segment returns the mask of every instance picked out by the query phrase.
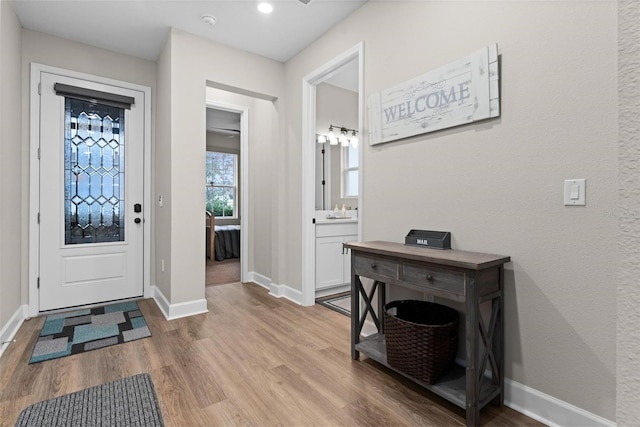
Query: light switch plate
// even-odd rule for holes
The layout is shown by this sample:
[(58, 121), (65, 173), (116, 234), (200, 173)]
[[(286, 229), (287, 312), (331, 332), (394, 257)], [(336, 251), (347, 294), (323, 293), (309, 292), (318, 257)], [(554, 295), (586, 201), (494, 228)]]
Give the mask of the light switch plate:
[(564, 206), (582, 206), (586, 205), (586, 179), (569, 179), (564, 181)]

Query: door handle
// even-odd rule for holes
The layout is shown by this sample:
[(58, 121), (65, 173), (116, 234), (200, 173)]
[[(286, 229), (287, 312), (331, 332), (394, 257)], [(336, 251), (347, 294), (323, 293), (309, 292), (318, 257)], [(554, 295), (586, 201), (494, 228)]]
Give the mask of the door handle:
[(135, 217), (134, 222), (137, 224), (141, 223), (141, 219), (140, 218), (136, 218)]

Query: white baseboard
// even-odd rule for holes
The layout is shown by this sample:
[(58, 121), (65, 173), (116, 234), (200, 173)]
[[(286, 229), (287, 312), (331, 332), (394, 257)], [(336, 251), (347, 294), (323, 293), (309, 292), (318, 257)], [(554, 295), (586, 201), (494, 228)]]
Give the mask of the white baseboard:
[(598, 427), (615, 427), (616, 423), (591, 413), (573, 405), (507, 378), (505, 378), (505, 405), (521, 413), (546, 425), (553, 427), (557, 426), (570, 427), (585, 427), (589, 426)]
[(285, 285), (278, 285), (274, 283), (267, 277), (255, 272), (249, 272), (248, 276), (248, 280), (261, 286), (268, 290), (270, 295), (279, 298), (283, 297), (297, 304), (302, 305), (302, 295), (301, 291), (296, 290)]
[(302, 305), (302, 292), (296, 289), (291, 288), (286, 285), (279, 285), (273, 282), (269, 284), (269, 295), (273, 296), (277, 298), (285, 298), (299, 305)]
[(12, 316), (4, 327), (0, 331), (0, 358), (5, 350), (12, 342), (20, 327), (28, 316), (27, 317), (28, 309), (28, 305), (21, 305)]
[(153, 286), (153, 298), (159, 308), (167, 320), (171, 320), (194, 315), (206, 313), (208, 312), (206, 299), (195, 300), (181, 303), (173, 304), (170, 303), (157, 286)]
[(265, 276), (255, 272), (249, 272), (248, 275), (247, 282), (251, 282), (255, 283), (268, 290), (271, 290), (271, 279)]
[(279, 298), (283, 297), (299, 305), (302, 305), (302, 292), (285, 285), (278, 285), (274, 283), (270, 283), (270, 295)]

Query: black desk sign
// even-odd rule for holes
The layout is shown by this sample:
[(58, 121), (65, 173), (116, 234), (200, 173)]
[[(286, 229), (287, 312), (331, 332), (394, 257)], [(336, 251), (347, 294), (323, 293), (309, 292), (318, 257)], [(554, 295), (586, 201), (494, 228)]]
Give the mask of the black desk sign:
[(436, 249), (451, 249), (451, 233), (449, 232), (436, 231), (418, 230), (410, 230), (410, 231), (405, 238), (405, 244), (409, 245), (426, 247)]

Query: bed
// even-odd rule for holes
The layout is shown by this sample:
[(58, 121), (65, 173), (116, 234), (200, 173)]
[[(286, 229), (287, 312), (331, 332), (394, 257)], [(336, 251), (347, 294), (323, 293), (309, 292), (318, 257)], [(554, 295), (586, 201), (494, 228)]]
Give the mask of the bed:
[[(206, 257), (218, 261), (231, 258), (240, 258), (240, 225), (215, 225), (215, 217), (206, 211)], [(213, 226), (214, 233), (210, 233)]]
[(215, 242), (214, 246), (215, 260), (220, 261), (230, 258), (240, 258), (240, 225), (227, 225), (225, 226), (215, 226)]

